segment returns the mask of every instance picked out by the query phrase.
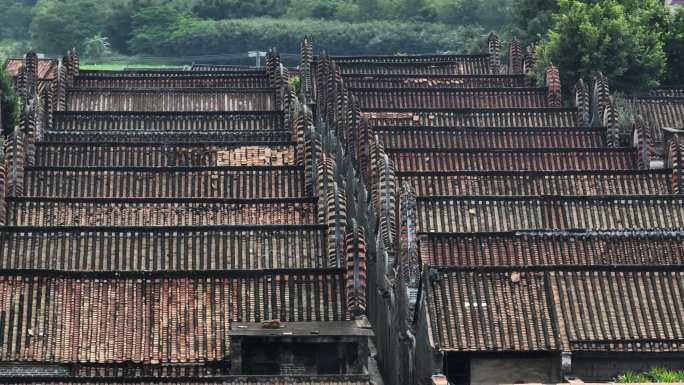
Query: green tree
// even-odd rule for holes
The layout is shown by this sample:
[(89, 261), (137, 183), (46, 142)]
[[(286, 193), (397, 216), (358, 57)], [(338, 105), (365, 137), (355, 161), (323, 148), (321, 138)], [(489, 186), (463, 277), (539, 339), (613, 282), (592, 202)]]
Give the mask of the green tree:
[(6, 38), (15, 39), (23, 39), (25, 40), (29, 38), (29, 26), (31, 22), (31, 13), (34, 2), (28, 1), (6, 0), (0, 0), (0, 39)]
[(429, 6), (428, 0), (402, 0), (400, 3), (400, 8), (401, 15), (404, 19), (424, 21), (428, 21), (433, 20), (436, 16), (434, 13), (434, 8)]
[(684, 85), (684, 73), (682, 70), (684, 67), (684, 8), (679, 8), (668, 17), (668, 23), (663, 35), (664, 46), (664, 50), (667, 57), (667, 71), (664, 78), (663, 83), (670, 86), (680, 86)]
[(605, 0), (590, 4), (575, 0), (559, 0), (560, 12), (554, 16), (554, 24), (547, 37), (540, 46), (537, 72), (541, 73), (543, 68), (550, 63), (557, 65), (561, 75), (561, 82), (567, 92), (580, 77), (587, 79), (600, 71), (606, 75), (614, 89), (630, 92), (644, 90), (658, 85), (659, 80), (665, 71), (666, 61), (659, 32), (644, 23), (644, 17), (650, 13), (640, 10), (631, 10), (627, 13), (624, 6), (618, 0)]
[(192, 8), (193, 13), (199, 17), (217, 20), (223, 19), (253, 17), (267, 16), (278, 17), (284, 14), (286, 9), (289, 4), (289, 0), (252, 0), (248, 1), (242, 0), (204, 0), (196, 3)]
[(553, 26), (553, 14), (559, 11), (558, 0), (514, 0), (511, 8), (511, 27), (512, 31), (525, 45), (539, 41), (546, 36), (547, 31)]
[(70, 0), (66, 1), (50, 0), (42, 0), (35, 6), (33, 19), (31, 26), (31, 33), (37, 48), (43, 51), (60, 54), (71, 48), (82, 49), (86, 39), (103, 32), (109, 15), (109, 8), (97, 0)]
[(358, 9), (360, 17), (364, 20), (368, 20), (377, 18), (380, 11), (380, 7), (379, 0), (360, 0), (358, 3)]
[(83, 53), (86, 58), (92, 60), (101, 60), (105, 56), (111, 54), (111, 49), (110, 44), (108, 38), (100, 34), (98, 34), (90, 38), (86, 39), (84, 45), (84, 49)]
[(131, 36), (133, 28), (133, 16), (142, 8), (142, 4), (138, 1), (132, 1), (128, 2), (122, 3), (115, 7), (113, 7), (105, 27), (105, 34), (108, 38), (113, 50), (125, 54), (129, 53), (128, 41), (133, 36)]
[(0, 66), (0, 107), (2, 115), (2, 127), (0, 127), (2, 133), (6, 135), (12, 132), (18, 120), (19, 109), (17, 96), (13, 88), (11, 77), (6, 72), (2, 66)]
[(477, 25), (489, 30), (503, 30), (510, 22), (510, 0), (431, 0), (428, 6), (432, 9), (431, 14), (435, 15), (435, 20), (444, 23), (452, 25)]
[(162, 56), (169, 53), (166, 48), (169, 42), (173, 40), (176, 36), (183, 35), (187, 26), (192, 23), (192, 18), (186, 13), (171, 5), (165, 4), (144, 7), (134, 14), (132, 20), (132, 27), (131, 37), (129, 41), (129, 47), (132, 52), (154, 54)]

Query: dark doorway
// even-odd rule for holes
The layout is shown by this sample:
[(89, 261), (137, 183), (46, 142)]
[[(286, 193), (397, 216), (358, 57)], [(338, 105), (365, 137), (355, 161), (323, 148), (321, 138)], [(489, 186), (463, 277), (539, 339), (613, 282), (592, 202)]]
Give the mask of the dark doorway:
[(447, 353), (445, 356), (445, 370), (448, 381), (455, 385), (466, 385), (470, 384), (470, 361), (467, 355), (463, 353)]

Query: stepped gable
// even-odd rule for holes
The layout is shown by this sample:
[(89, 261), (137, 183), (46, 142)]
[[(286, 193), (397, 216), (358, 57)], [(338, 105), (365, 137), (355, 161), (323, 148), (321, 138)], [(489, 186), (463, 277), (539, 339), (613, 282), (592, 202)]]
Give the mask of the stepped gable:
[[(35, 67), (36, 71), (37, 89), (38, 94), (42, 95), (50, 89), (57, 79), (59, 63), (56, 59), (37, 58), (37, 61)], [(21, 81), (22, 72), (25, 70), (26, 62), (25, 58), (9, 58), (4, 62), (4, 67), (8, 74), (12, 79), (15, 85), (18, 86)]]
[[(679, 89), (662, 89), (647, 97), (627, 99), (644, 120), (634, 126), (635, 145), (624, 146), (626, 136), (618, 126), (619, 103), (610, 94), (607, 79), (601, 74), (592, 82), (593, 95), (583, 81), (577, 82), (574, 107), (562, 107), (560, 76), (554, 65), (545, 69), (545, 86), (536, 89), (528, 75), (537, 55), (534, 46), (523, 50), (515, 38), (509, 45), (507, 60), (502, 60), (500, 40), (492, 33), (488, 39), (489, 54), (477, 55), (341, 57), (321, 55), (316, 62), (317, 108), (324, 121), (344, 144), (370, 193), (378, 225), (378, 262), (370, 267), (379, 278), (369, 282), (369, 291), (376, 293), (369, 317), (376, 327), (376, 342), (383, 372), (391, 383), (422, 383), (421, 373), (446, 373), (452, 383), (461, 383), (485, 356), (477, 353), (498, 352), (496, 365), (525, 366), (520, 355), (505, 356), (506, 352), (534, 352), (551, 366), (560, 370), (560, 377), (571, 377), (575, 352), (621, 352), (624, 356), (609, 356), (618, 365), (636, 358), (628, 352), (684, 352), (682, 285), (684, 205), (676, 180), (682, 169), (677, 159), (678, 132), (662, 133), (662, 127), (678, 128)], [(579, 372), (592, 365), (586, 359), (579, 364)], [(659, 151), (666, 162), (658, 164)], [(415, 345), (405, 342), (415, 337)]]
[[(56, 79), (57, 73), (58, 61), (54, 59), (38, 59), (37, 74), (38, 81), (51, 81)], [(25, 64), (25, 58), (8, 58), (4, 64), (4, 68), (10, 76), (15, 77), (19, 76), (21, 69)]]
[[(1, 209), (3, 225), (0, 229), (0, 316), (0, 366), (12, 373), (30, 372), (29, 365), (71, 373), (65, 384), (82, 375), (128, 375), (201, 376), (227, 374), (235, 357), (229, 332), (234, 322), (348, 321), (365, 311), (365, 294), (357, 289), (357, 275), (347, 272), (366, 262), (363, 231), (347, 235), (343, 192), (325, 187), (308, 190), (326, 173), (317, 167), (307, 174), (303, 165), (321, 161), (321, 149), (304, 153), (296, 140), (301, 137), (294, 120), (304, 112), (287, 82), (287, 74), (274, 51), (269, 52), (266, 69), (197, 68), (186, 70), (80, 71), (78, 55), (71, 50), (61, 63), (54, 100), (44, 99), (35, 105), (53, 110), (48, 120), (27, 115), (18, 131), (5, 143), (8, 151), (2, 175), (9, 187)], [(283, 377), (284, 383), (311, 383), (352, 384), (368, 383), (367, 377), (311, 377), (307, 374), (300, 377)], [(224, 379), (215, 383), (250, 383), (251, 379)]]

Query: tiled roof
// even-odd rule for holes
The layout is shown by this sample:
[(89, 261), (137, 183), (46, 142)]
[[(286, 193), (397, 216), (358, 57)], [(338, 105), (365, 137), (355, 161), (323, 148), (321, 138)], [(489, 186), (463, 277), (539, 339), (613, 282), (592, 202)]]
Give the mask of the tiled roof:
[(675, 265), (684, 266), (684, 233), (678, 232), (640, 231), (632, 232), (560, 232), (547, 233), (543, 232), (473, 233), (436, 233), (422, 234), (420, 240), (420, 255), (422, 262), (431, 266), (452, 267), (470, 267), (474, 268), (490, 266), (532, 268), (543, 266), (580, 266), (645, 265), (649, 266), (662, 265)]
[(684, 197), (666, 196), (646, 197), (642, 196), (626, 197), (499, 197), (485, 196), (483, 197), (418, 197), (417, 202), (418, 230), (425, 232), (485, 232), (544, 229), (592, 229), (596, 230), (641, 229), (684, 229)]
[(488, 127), (492, 128), (503, 127), (577, 127), (581, 125), (577, 122), (577, 112), (573, 109), (460, 109), (456, 110), (422, 109), (403, 110), (397, 109), (379, 109), (364, 112), (363, 116), (369, 117), (372, 126), (422, 126), (445, 127)]
[[(214, 379), (210, 378), (192, 379), (164, 379), (163, 383), (166, 385), (370, 385), (371, 382), (368, 376), (361, 375), (341, 376), (311, 376), (302, 375), (298, 376), (224, 376)], [(9, 385), (151, 385), (158, 384), (160, 381), (152, 379), (148, 380), (124, 379), (113, 380), (109, 379), (93, 379), (75, 381), (72, 379), (39, 380), (13, 380), (6, 383)]]
[(592, 170), (637, 169), (637, 154), (635, 149), (629, 148), (605, 148), (561, 149), (492, 150), (487, 148), (477, 149), (416, 149), (406, 148), (385, 150), (398, 171), (518, 171), (522, 170), (533, 171)]
[(684, 128), (684, 97), (640, 97), (626, 100), (646, 121), (651, 129), (650, 132), (654, 141), (663, 141), (663, 135), (662, 128)]
[(614, 352), (631, 351), (682, 351), (684, 347), (684, 290), (684, 271), (640, 270), (542, 271), (501, 271), (497, 272), (457, 271), (441, 271), (430, 285), (429, 312), (433, 337), (439, 349), (462, 351), (610, 351)]
[(352, 88), (408, 88), (408, 89), (429, 87), (433, 89), (450, 88), (523, 87), (530, 86), (530, 79), (523, 75), (514, 76), (508, 75), (462, 75), (458, 76), (448, 75), (372, 75), (362, 74), (358, 75), (348, 74), (344, 76), (344, 81), (347, 87)]
[[(168, 135), (186, 134), (186, 138), (190, 135), (222, 134), (227, 137), (234, 136), (236, 132), (245, 132), (253, 134), (260, 131), (286, 131), (291, 135), (290, 129), (283, 126), (283, 113), (276, 111), (251, 111), (247, 112), (235, 111), (228, 113), (206, 112), (153, 112), (144, 113), (138, 112), (119, 112), (55, 112), (53, 130), (58, 132), (71, 133), (86, 133), (109, 132), (113, 134), (119, 133), (127, 141), (135, 141), (136, 136), (150, 131), (155, 132), (162, 132)], [(202, 136), (193, 137), (196, 141), (201, 140)], [(257, 136), (251, 140), (260, 140)], [(227, 131), (234, 131), (231, 135)]]
[(276, 110), (275, 101), (275, 92), (271, 89), (207, 89), (188, 88), (184, 89), (147, 90), (143, 89), (128, 90), (118, 89), (79, 89), (71, 90), (67, 95), (67, 111), (104, 112), (112, 111), (131, 112), (182, 112), (186, 111), (199, 112), (248, 111), (265, 111)]
[[(267, 69), (268, 68), (262, 67), (256, 68), (247, 66), (239, 65), (232, 65), (210, 64), (195, 63), (190, 67), (191, 71), (202, 72), (212, 72), (224, 75), (230, 76), (236, 73), (255, 74), (265, 74)], [(150, 70), (151, 71), (146, 70), (145, 72), (168, 72), (165, 70), (158, 70), (160, 71)]]
[(383, 74), (406, 75), (478, 75), (490, 73), (489, 60), (488, 55), (465, 55), (461, 56), (439, 55), (425, 56), (418, 58), (414, 56), (403, 58), (399, 56), (371, 57), (331, 57), (340, 68), (342, 74)]
[(374, 131), (387, 149), (400, 148), (412, 148), (431, 149), (435, 148), (454, 149), (482, 148), (495, 149), (526, 148), (558, 148), (562, 147), (585, 148), (605, 147), (605, 128), (567, 128), (563, 127), (553, 128), (452, 128), (430, 127), (378, 127)]
[[(38, 59), (38, 66), (37, 70), (38, 80), (55, 80), (57, 75), (57, 71), (58, 61), (55, 59)], [(7, 60), (5, 67), (10, 76), (15, 77), (19, 74), (19, 70), (24, 64), (24, 59), (11, 58)]]
[(553, 195), (569, 196), (596, 195), (665, 195), (673, 193), (670, 181), (671, 172), (667, 170), (587, 170), (583, 171), (563, 171), (529, 172), (522, 171), (494, 172), (489, 171), (473, 172), (468, 171), (452, 172), (398, 172), (399, 186), (408, 182), (418, 196), (479, 195), (526, 195), (530, 196)]
[(539, 351), (558, 350), (559, 342), (553, 329), (552, 310), (545, 300), (544, 274), (526, 272), (518, 273), (518, 282), (513, 282), (510, 273), (454, 272), (440, 272), (438, 281), (430, 283), (429, 302), (428, 306), (433, 340), (440, 350), (471, 351)]
[(20, 270), (81, 272), (85, 273), (94, 272), (220, 272), (244, 270), (302, 269), (323, 268), (327, 266), (327, 248), (326, 227), (322, 225), (309, 225), (247, 226), (234, 226), (152, 227), (52, 227), (8, 228), (0, 229), (0, 268), (6, 270)]
[(439, 89), (426, 88), (406, 89), (365, 89), (350, 89), (350, 91), (358, 100), (362, 109), (371, 110), (378, 108), (393, 108), (406, 109), (428, 107), (437, 109), (442, 108), (514, 108), (547, 107), (547, 90), (543, 88), (477, 88), (473, 89), (465, 88)]
[[(680, 167), (676, 153), (667, 160), (662, 170), (651, 169), (651, 156), (660, 151), (661, 127), (682, 127), (682, 97), (676, 89), (660, 90), (652, 96), (628, 99), (656, 132), (648, 133), (637, 127), (634, 146), (622, 147), (615, 109), (606, 109), (605, 128), (589, 127), (590, 96), (580, 86), (574, 108), (562, 108), (560, 76), (555, 67), (546, 68), (546, 88), (528, 88), (524, 76), (493, 76), (486, 73), (525, 72), (536, 61), (533, 52), (524, 53), (513, 43), (508, 66), (500, 66), (499, 42), (493, 35), (488, 42), (490, 55), (473, 56), (461, 63), (480, 63), (471, 67), (449, 68), (447, 58), (415, 56), (350, 58), (319, 58), (319, 107), (330, 125), (335, 123), (367, 177), (382, 224), (401, 223), (401, 228), (382, 229), (383, 235), (399, 233), (399, 241), (385, 235), (385, 246), (399, 248), (394, 256), (398, 268), (387, 273), (390, 280), (403, 280), (408, 287), (426, 289), (418, 295), (426, 301), (427, 326), (414, 318), (414, 327), (426, 326), (436, 349), (467, 352), (602, 351), (684, 351), (684, 201), (676, 185)], [(595, 93), (600, 106), (614, 106), (604, 77), (597, 78)], [(381, 352), (392, 349), (400, 340), (378, 333)], [(416, 233), (423, 268), (416, 267), (412, 244)], [(359, 116), (368, 120), (356, 136), (352, 118)], [(345, 112), (350, 122), (338, 118)], [(364, 139), (371, 145), (365, 154)]]
[[(489, 55), (485, 54), (414, 54), (410, 55), (333, 55), (328, 58), (334, 61), (336, 65), (345, 66), (356, 63), (361, 63), (374, 64), (378, 67), (394, 63), (405, 63), (417, 66), (423, 64), (446, 63), (477, 62), (488, 63)], [(321, 60), (322, 56), (317, 56), (313, 59)]]
[[(0, 320), (0, 360), (6, 366), (58, 367), (74, 376), (90, 375), (111, 377), (167, 375), (173, 377), (219, 375), (230, 369), (230, 322), (259, 322), (346, 321), (355, 311), (350, 305), (367, 303), (351, 278), (365, 277), (364, 229), (346, 235), (344, 192), (311, 191), (323, 171), (306, 174), (305, 164), (322, 153), (298, 153), (302, 132), (293, 132), (293, 120), (300, 111), (278, 58), (269, 53), (268, 70), (225, 71), (216, 67), (199, 73), (187, 70), (79, 71), (78, 56), (71, 50), (64, 60), (61, 86), (56, 88), (52, 125), (40, 120), (22, 119), (22, 130), (8, 139), (8, 165), (15, 165), (16, 173), (7, 173), (0, 181), (10, 186), (0, 210)], [(368, 383), (368, 377), (302, 377), (276, 378), (286, 384), (327, 384)], [(207, 379), (207, 383), (251, 383), (252, 379)], [(258, 376), (258, 383), (272, 380)]]
[(684, 88), (668, 87), (661, 87), (663, 88), (658, 88), (651, 90), (649, 94), (652, 96), (661, 97), (684, 97)]
[[(238, 165), (255, 166), (255, 160), (261, 158), (260, 165), (294, 165), (294, 145), (290, 143), (275, 143), (271, 146), (256, 144), (248, 146), (242, 146), (238, 143), (212, 142), (206, 143), (198, 142), (162, 143), (80, 142), (38, 142), (36, 148), (36, 166), (65, 167), (161, 167), (234, 166)], [(240, 159), (240, 153), (249, 148), (256, 148), (252, 162), (246, 159), (242, 162), (236, 160)]]
[(304, 169), (298, 166), (228, 166), (226, 167), (172, 167), (128, 168), (118, 167), (102, 168), (28, 167), (25, 172), (25, 195), (35, 197), (76, 197), (161, 198), (165, 197), (208, 198), (232, 197), (237, 198), (271, 198), (306, 197)]
[(231, 321), (254, 322), (266, 319), (279, 319), (288, 321), (345, 320), (343, 274), (311, 271), (306, 273), (255, 274), (250, 276), (227, 278), (82, 278), (26, 276), (0, 276), (0, 313), (6, 315), (0, 347), (0, 361), (82, 362), (109, 363), (130, 361), (152, 363), (222, 361), (229, 353), (228, 329)]
[(174, 73), (157, 73), (139, 72), (135, 73), (117, 72), (81, 72), (74, 79), (74, 88), (97, 88), (120, 89), (145, 88), (250, 88), (264, 88), (269, 86), (269, 80), (265, 73), (238, 73), (226, 75), (213, 72), (196, 72), (183, 71)]
[(8, 208), (8, 223), (15, 225), (38, 226), (104, 226), (108, 225), (123, 226), (178, 226), (256, 224), (317, 224), (317, 199), (310, 197), (305, 198), (247, 199), (204, 198), (29, 198), (10, 201)]
[(548, 291), (556, 313), (558, 331), (564, 348), (576, 351), (684, 351), (684, 271), (607, 271), (561, 272), (549, 272)]

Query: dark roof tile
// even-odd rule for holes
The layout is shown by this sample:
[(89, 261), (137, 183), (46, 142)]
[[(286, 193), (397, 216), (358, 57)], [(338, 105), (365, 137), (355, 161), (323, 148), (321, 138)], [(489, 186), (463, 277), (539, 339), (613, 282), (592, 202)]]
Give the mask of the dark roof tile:
[(422, 234), (420, 240), (420, 255), (423, 263), (433, 266), (461, 268), (496, 267), (522, 267), (532, 268), (546, 266), (550, 268), (562, 266), (585, 266), (632, 265), (636, 266), (677, 265), (684, 266), (684, 232), (636, 231), (632, 232), (555, 232), (551, 233), (539, 232), (479, 233)]

